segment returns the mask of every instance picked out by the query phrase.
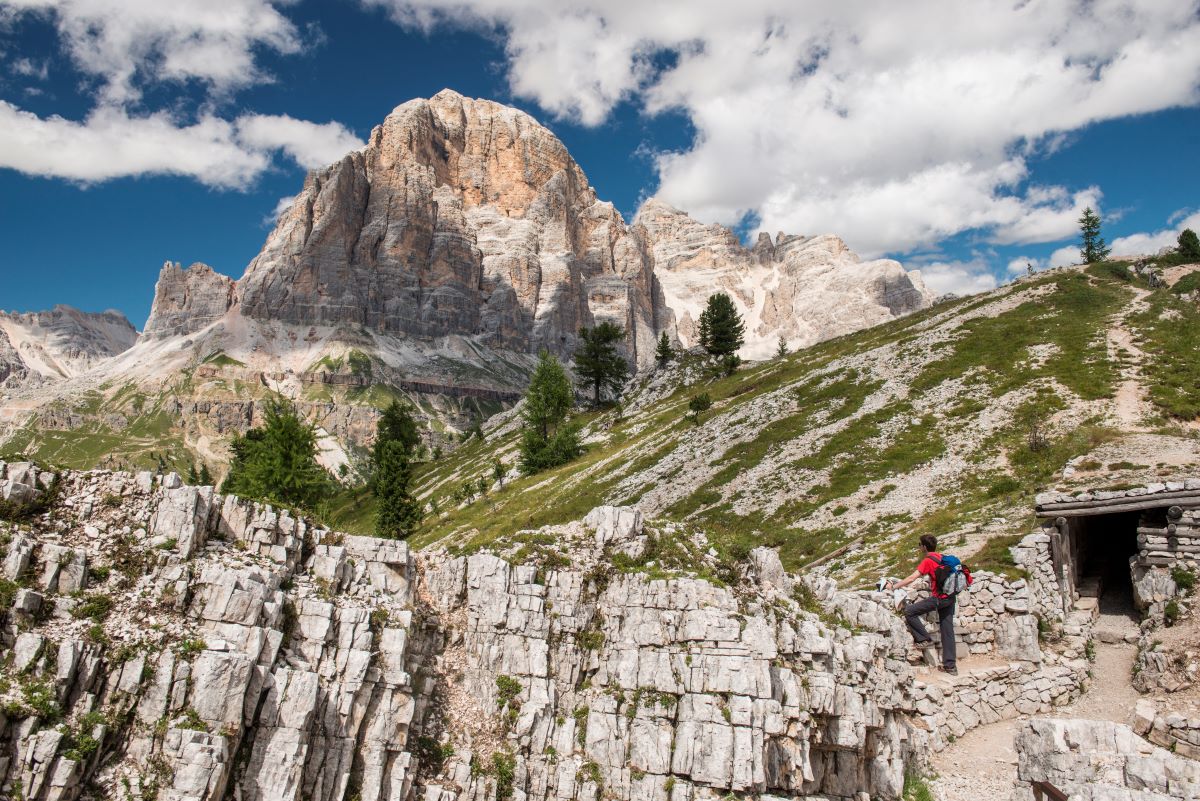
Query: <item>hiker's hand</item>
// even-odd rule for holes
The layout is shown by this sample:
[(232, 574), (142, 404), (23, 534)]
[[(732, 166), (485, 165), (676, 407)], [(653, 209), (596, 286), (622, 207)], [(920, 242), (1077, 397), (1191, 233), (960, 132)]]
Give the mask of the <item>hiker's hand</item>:
[(887, 591), (894, 589), (894, 581), (890, 580), (885, 583), (884, 589)]

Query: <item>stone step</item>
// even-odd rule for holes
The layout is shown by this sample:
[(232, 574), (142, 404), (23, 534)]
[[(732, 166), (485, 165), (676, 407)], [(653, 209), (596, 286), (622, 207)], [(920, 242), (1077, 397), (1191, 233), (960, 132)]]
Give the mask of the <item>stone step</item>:
[(1080, 613), (1085, 619), (1094, 621), (1099, 617), (1099, 601), (1098, 597), (1080, 597), (1073, 605), (1074, 612)]
[(1085, 577), (1080, 579), (1076, 587), (1078, 595), (1082, 597), (1099, 598), (1101, 593), (1102, 585), (1100, 577)]

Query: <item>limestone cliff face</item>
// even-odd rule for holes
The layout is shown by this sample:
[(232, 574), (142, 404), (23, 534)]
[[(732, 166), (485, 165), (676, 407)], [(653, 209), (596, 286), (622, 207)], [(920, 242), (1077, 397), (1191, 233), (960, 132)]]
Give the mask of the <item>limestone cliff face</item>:
[(144, 336), (154, 338), (191, 334), (204, 329), (224, 316), (233, 302), (234, 281), (200, 262), (185, 269), (178, 263), (166, 262), (161, 269), (150, 315), (145, 325)]
[(380, 332), (434, 339), (455, 335), (471, 337), (487, 347), (532, 354), (545, 347), (567, 358), (574, 351), (578, 327), (611, 320), (627, 330), (627, 355), (640, 366), (651, 364), (656, 335), (664, 330), (692, 345), (696, 318), (708, 295), (723, 289), (734, 296), (748, 318), (746, 357), (766, 356), (781, 335), (794, 347), (852, 331), (928, 305), (933, 299), (918, 277), (891, 261), (860, 262), (837, 237), (766, 237), (753, 249), (744, 248), (729, 228), (704, 225), (659, 202), (648, 202), (630, 227), (610, 203), (602, 202), (560, 140), (526, 113), (494, 102), (469, 99), (447, 90), (428, 100), (414, 100), (396, 108), (372, 134), (366, 148), (311, 176), (237, 286), (235, 300), (247, 318), (303, 325), (354, 325)]
[(688, 346), (696, 343), (698, 317), (711, 293), (722, 290), (731, 296), (746, 320), (746, 345), (741, 354), (749, 358), (764, 358), (774, 351), (781, 336), (791, 348), (802, 347), (888, 320), (931, 305), (934, 297), (918, 276), (891, 260), (861, 261), (836, 235), (809, 237), (779, 234), (773, 239), (763, 232), (752, 249), (743, 247), (731, 230), (719, 225), (704, 225), (660, 201), (652, 200), (645, 203), (633, 223), (646, 243), (662, 293), (661, 304), (672, 311), (677, 322), (679, 339)]
[(22, 313), (0, 313), (0, 385), (13, 386), (25, 382), (55, 381), (78, 375), (103, 361), (128, 349), (136, 342), (139, 333), (120, 312), (87, 313), (65, 305), (59, 305), (49, 311)]
[(444, 91), (429, 100), (415, 100), (398, 107), (372, 134), (367, 147), (312, 175), (246, 272), (237, 292), (244, 316), (300, 324), (355, 324), (379, 331), (433, 338), (451, 335), (475, 336), (490, 347), (527, 352), (546, 348), (569, 356), (579, 327), (607, 319), (627, 328), (629, 353), (645, 361), (653, 347), (650, 268), (636, 240), (611, 204), (601, 202), (561, 142), (528, 115), (509, 107)]

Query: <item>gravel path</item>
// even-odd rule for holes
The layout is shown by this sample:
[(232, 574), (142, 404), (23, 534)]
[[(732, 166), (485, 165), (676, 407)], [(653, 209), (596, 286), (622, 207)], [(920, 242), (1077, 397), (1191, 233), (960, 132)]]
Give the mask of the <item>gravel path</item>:
[[(1015, 781), (1017, 758), (1013, 743), (1017, 728), (1028, 715), (979, 727), (968, 733), (933, 758), (933, 767), (937, 777), (931, 784), (939, 801), (977, 801), (982, 798), (1005, 799), (1011, 794)], [(1129, 682), (1137, 647), (1123, 642), (1109, 644), (1097, 642), (1096, 660), (1092, 668), (1093, 678), (1084, 694), (1074, 703), (1049, 714), (1054, 717), (1130, 722), (1138, 695)], [(1103, 606), (1095, 631), (1107, 630), (1119, 634), (1136, 631), (1137, 625), (1127, 609)]]

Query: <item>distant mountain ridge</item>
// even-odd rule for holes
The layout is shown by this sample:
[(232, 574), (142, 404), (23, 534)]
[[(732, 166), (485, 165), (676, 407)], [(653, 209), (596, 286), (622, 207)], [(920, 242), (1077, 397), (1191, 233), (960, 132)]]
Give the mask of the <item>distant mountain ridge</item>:
[(0, 386), (12, 388), (28, 382), (58, 381), (87, 371), (99, 363), (132, 347), (137, 342), (138, 332), (122, 313), (113, 310), (97, 313), (83, 312), (67, 305), (56, 305), (53, 310), (27, 313), (0, 312)]

